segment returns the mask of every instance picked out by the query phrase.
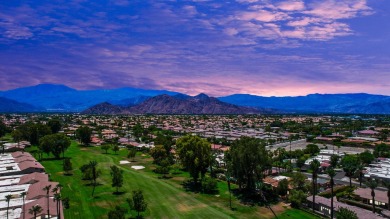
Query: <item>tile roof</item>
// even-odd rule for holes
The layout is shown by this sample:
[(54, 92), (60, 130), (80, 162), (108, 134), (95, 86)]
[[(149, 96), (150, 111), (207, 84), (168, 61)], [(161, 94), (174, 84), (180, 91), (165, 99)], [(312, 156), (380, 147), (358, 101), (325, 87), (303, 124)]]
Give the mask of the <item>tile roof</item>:
[[(29, 219), (33, 218), (33, 215), (28, 213), (28, 210), (32, 208), (33, 206), (38, 205), (42, 207), (42, 212), (37, 215), (38, 219), (39, 217), (40, 216), (47, 215), (47, 201), (46, 197), (41, 197), (43, 198), (40, 198), (31, 202), (25, 204), (26, 213), (25, 214), (26, 218)], [(49, 208), (50, 214), (51, 216), (56, 215), (57, 215), (56, 202), (51, 198), (50, 197), (49, 204)], [(60, 207), (61, 219), (63, 216), (63, 214), (62, 203)], [(23, 214), (21, 214), (19, 219), (21, 219), (23, 218)]]
[[(371, 189), (369, 188), (359, 188), (354, 191), (354, 193), (357, 195), (363, 198), (371, 200), (372, 198), (371, 193)], [(388, 203), (387, 191), (375, 190), (375, 200), (384, 203)]]
[(18, 184), (33, 184), (39, 182), (48, 182), (49, 180), (48, 175), (44, 173), (39, 173), (35, 172), (30, 174), (24, 175), (20, 178), (20, 180)]
[[(382, 219), (383, 217), (377, 215), (368, 210), (363, 209), (358, 207), (339, 202), (335, 199), (334, 200), (334, 209), (336, 210), (340, 208), (341, 207), (346, 208), (353, 211), (357, 214), (359, 218), (370, 219)], [(317, 204), (319, 203), (328, 207), (332, 206), (331, 205), (331, 199), (325, 198), (320, 196), (316, 196), (315, 199)], [(312, 196), (310, 196), (306, 199), (310, 202), (312, 202)]]
[(51, 189), (50, 188), (49, 196), (54, 196), (54, 193), (50, 190), (52, 189), (57, 185), (58, 185), (58, 182), (38, 182), (36, 183), (31, 185), (28, 190), (27, 193), (27, 200), (35, 199), (46, 196), (46, 191), (43, 190), (43, 188), (49, 185), (51, 185)]
[(22, 171), (29, 168), (35, 168), (44, 169), (44, 168), (39, 162), (29, 161), (23, 161), (25, 162), (18, 163), (18, 165), (21, 171)]

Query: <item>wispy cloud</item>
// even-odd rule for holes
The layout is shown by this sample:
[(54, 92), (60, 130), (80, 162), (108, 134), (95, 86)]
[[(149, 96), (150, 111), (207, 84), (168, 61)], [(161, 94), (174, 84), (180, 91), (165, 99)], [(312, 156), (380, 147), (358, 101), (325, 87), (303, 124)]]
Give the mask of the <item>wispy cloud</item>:
[[(124, 87), (129, 86), (156, 89), (168, 89), (191, 94), (203, 92), (218, 96), (234, 93), (248, 93), (266, 95), (297, 95), (312, 92), (339, 92), (358, 91), (390, 93), (390, 75), (389, 70), (390, 56), (385, 51), (380, 54), (357, 51), (357, 44), (363, 45), (367, 42), (380, 47), (388, 41), (386, 37), (358, 38), (372, 33), (367, 31), (362, 34), (360, 26), (352, 22), (357, 19), (364, 19), (375, 16), (375, 9), (366, 0), (309, 0), (241, 0), (226, 2), (211, 0), (165, 1), (138, 1), (114, 0), (103, 2), (77, 0), (59, 4), (49, 1), (44, 2), (28, 0), (22, 3), (8, 4), (0, 3), (0, 89), (7, 89), (44, 82), (63, 83), (79, 89)], [(367, 71), (371, 77), (367, 78)]]

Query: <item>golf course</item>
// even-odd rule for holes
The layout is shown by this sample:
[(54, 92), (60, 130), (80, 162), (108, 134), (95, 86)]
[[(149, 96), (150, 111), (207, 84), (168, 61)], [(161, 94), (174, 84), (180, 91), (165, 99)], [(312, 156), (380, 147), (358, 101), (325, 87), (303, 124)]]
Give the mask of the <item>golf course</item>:
[[(218, 182), (219, 193), (211, 195), (191, 192), (184, 189), (182, 183), (189, 178), (189, 174), (180, 170), (170, 178), (166, 179), (153, 172), (154, 166), (152, 157), (139, 151), (134, 159), (127, 159), (127, 149), (123, 148), (116, 153), (110, 150), (107, 154), (98, 147), (87, 147), (81, 146), (73, 140), (71, 145), (65, 153), (65, 157), (71, 158), (73, 168), (72, 175), (64, 175), (62, 160), (56, 160), (44, 155), (41, 163), (45, 168), (51, 180), (59, 182), (63, 185), (62, 196), (70, 198), (70, 208), (63, 211), (66, 219), (106, 218), (109, 211), (114, 209), (118, 205), (127, 209), (126, 218), (133, 218), (138, 214), (130, 209), (125, 198), (130, 198), (133, 190), (142, 190), (147, 204), (147, 210), (140, 214), (146, 218), (274, 218), (273, 213), (265, 207), (243, 205), (232, 195), (232, 210), (229, 205), (229, 194), (226, 182), (222, 181)], [(98, 163), (97, 167), (101, 172), (97, 181), (98, 185), (92, 198), (92, 187), (88, 181), (82, 179), (82, 175), (79, 168), (93, 160)], [(292, 209), (282, 203), (271, 207), (279, 218), (317, 218), (312, 215), (300, 210)], [(119, 189), (119, 193), (115, 193), (116, 189), (111, 186), (110, 166), (117, 165), (123, 172), (123, 186)], [(146, 168), (137, 170), (131, 166), (142, 166)], [(125, 160), (129, 161), (128, 165), (119, 163)]]

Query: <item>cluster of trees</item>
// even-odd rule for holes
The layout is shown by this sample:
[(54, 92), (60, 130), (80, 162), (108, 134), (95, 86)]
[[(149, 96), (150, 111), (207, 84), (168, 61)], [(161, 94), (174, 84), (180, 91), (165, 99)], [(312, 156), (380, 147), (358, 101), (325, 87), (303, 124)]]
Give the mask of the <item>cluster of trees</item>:
[(15, 142), (20, 142), (18, 141), (24, 140), (28, 141), (33, 145), (38, 145), (39, 143), (39, 139), (46, 135), (52, 134), (52, 132), (51, 128), (47, 125), (40, 123), (27, 122), (17, 127), (11, 134)]
[[(136, 190), (132, 192), (132, 197), (125, 199), (128, 204), (130, 208), (130, 210), (133, 210), (137, 212), (137, 218), (140, 218), (140, 213), (146, 211), (148, 205), (145, 199), (144, 198), (142, 190)], [(125, 219), (125, 215), (128, 211), (128, 209), (122, 207), (118, 205), (119, 206), (116, 206), (114, 210), (109, 211), (108, 216), (109, 219)]]
[(57, 160), (58, 159), (59, 159), (62, 152), (62, 157), (65, 158), (64, 152), (68, 149), (71, 143), (71, 142), (69, 138), (65, 135), (61, 133), (57, 133), (55, 134), (51, 134), (43, 136), (39, 141), (39, 145), (38, 147), (42, 152), (47, 154), (48, 156), (51, 152)]
[(77, 129), (75, 135), (76, 133), (76, 138), (83, 144), (87, 146), (91, 143), (91, 139), (92, 131), (88, 126), (82, 126)]
[(197, 183), (199, 178), (203, 179), (211, 162), (211, 148), (210, 143), (206, 140), (196, 136), (188, 135), (178, 139), (176, 143), (177, 151), (182, 165), (189, 173), (193, 180), (195, 184)]
[(10, 132), (10, 130), (4, 123), (4, 122), (0, 120), (0, 137), (3, 137), (5, 134)]
[[(98, 185), (97, 181), (100, 176), (101, 176), (102, 172), (98, 167), (98, 165), (97, 161), (90, 161), (90, 162), (80, 167), (80, 171), (82, 172), (82, 179), (85, 180), (89, 180), (91, 185), (93, 186), (92, 194), (92, 198), (94, 196), (94, 192), (97, 185)], [(119, 194), (119, 190), (123, 185), (123, 170), (121, 170), (118, 166), (114, 165), (110, 167), (110, 174), (112, 178), (112, 184), (111, 182), (112, 187), (116, 188), (116, 192), (115, 193)]]
[(390, 156), (390, 146), (388, 144), (382, 143), (380, 144), (379, 144), (375, 146), (373, 154), (376, 156), (374, 157), (384, 157), (389, 158)]
[(90, 180), (90, 183), (93, 187), (92, 193), (92, 197), (94, 196), (94, 192), (97, 185), (97, 180), (98, 178), (101, 174), (101, 170), (97, 168), (98, 163), (95, 161), (90, 161), (89, 163), (84, 165), (80, 167), (80, 169), (82, 173), (82, 179), (85, 180)]
[(369, 165), (370, 164), (375, 160), (375, 156), (370, 152), (366, 150), (366, 151), (363, 152), (357, 155), (346, 155), (341, 159), (340, 164), (343, 168), (344, 172), (345, 172), (347, 177), (349, 177), (350, 181), (350, 186), (352, 186), (352, 181), (351, 179), (356, 176), (358, 176), (360, 184), (360, 187), (363, 179), (363, 173), (364, 167)]
[(271, 157), (269, 153), (265, 148), (265, 144), (261, 140), (253, 138), (247, 137), (242, 137), (239, 139), (234, 141), (228, 153), (226, 153), (225, 157), (227, 164), (227, 171), (231, 173), (231, 176), (235, 178), (239, 186), (240, 190), (244, 189), (245, 191), (250, 192), (256, 189), (256, 182), (262, 181), (263, 176), (265, 171), (269, 171), (272, 167), (272, 161)]

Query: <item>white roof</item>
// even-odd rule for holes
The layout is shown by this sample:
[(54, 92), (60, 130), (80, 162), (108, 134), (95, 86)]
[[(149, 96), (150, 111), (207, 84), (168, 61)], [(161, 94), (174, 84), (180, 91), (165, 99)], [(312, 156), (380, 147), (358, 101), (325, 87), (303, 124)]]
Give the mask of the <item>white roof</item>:
[[(22, 209), (20, 208), (12, 209), (11, 207), (8, 212), (9, 219), (17, 219), (15, 218), (19, 219), (21, 215)], [(0, 210), (0, 218), (7, 218), (6, 211), (7, 210)], [(27, 218), (27, 213), (26, 216)], [(31, 216), (30, 214), (29, 216)]]

